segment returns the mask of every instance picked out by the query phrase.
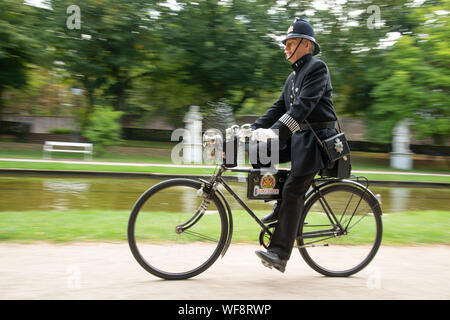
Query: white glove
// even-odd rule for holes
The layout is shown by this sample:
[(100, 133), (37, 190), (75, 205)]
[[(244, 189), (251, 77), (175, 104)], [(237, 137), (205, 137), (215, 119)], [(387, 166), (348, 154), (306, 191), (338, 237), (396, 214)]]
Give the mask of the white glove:
[(267, 142), (267, 139), (278, 139), (278, 135), (271, 129), (266, 129), (260, 128), (253, 131), (252, 132), (251, 140), (255, 141), (266, 142)]

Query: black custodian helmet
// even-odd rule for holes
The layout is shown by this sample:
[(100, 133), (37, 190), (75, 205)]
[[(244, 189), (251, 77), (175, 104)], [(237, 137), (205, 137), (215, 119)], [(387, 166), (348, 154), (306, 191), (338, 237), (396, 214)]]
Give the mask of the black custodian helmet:
[(282, 42), (285, 46), (287, 40), (293, 38), (304, 38), (309, 40), (314, 43), (314, 50), (313, 55), (317, 55), (320, 51), (320, 47), (315, 38), (315, 34), (313, 29), (309, 22), (305, 20), (300, 18), (296, 18), (288, 30), (286, 37)]

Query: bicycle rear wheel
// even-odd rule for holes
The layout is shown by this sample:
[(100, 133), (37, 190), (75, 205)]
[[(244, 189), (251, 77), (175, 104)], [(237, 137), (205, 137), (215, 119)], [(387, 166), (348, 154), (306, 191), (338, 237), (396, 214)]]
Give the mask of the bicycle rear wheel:
[[(149, 272), (164, 279), (174, 280), (185, 279), (195, 276), (204, 271), (218, 258), (224, 247), (227, 237), (227, 216), (222, 204), (214, 194), (209, 202), (200, 194), (201, 188), (201, 183), (195, 180), (183, 179), (172, 179), (160, 183), (147, 190), (138, 200), (132, 210), (128, 225), (128, 240), (132, 253), (140, 265)], [(187, 226), (185, 230), (180, 229)]]
[[(375, 255), (381, 243), (382, 231), (381, 209), (377, 200), (371, 193), (359, 187), (349, 184), (336, 183), (328, 186), (315, 193), (307, 202), (300, 223), (299, 237), (297, 239), (300, 253), (306, 263), (316, 271), (326, 276), (343, 277), (349, 276), (358, 272), (368, 265)], [(330, 219), (332, 210), (339, 223)], [(340, 223), (342, 229), (338, 228)]]

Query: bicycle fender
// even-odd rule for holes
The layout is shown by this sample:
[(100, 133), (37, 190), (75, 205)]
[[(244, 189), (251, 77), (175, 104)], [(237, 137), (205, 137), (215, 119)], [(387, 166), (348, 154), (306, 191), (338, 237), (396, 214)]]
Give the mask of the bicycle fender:
[(341, 183), (342, 184), (350, 184), (355, 186), (366, 192), (367, 194), (375, 200), (378, 206), (380, 206), (378, 199), (375, 196), (371, 190), (360, 183), (352, 180), (346, 179), (336, 180), (332, 180), (326, 181), (323, 183), (317, 186), (308, 192), (305, 198), (305, 202), (314, 194), (320, 189), (321, 189), (331, 184)]
[[(223, 249), (222, 248), (221, 256), (223, 259), (223, 257), (227, 251), (231, 243), (232, 238), (233, 226), (232, 212), (228, 202), (223, 194), (220, 190), (216, 189), (214, 194), (219, 200), (223, 207), (226, 209), (228, 221), (227, 239)], [(211, 183), (203, 179), (199, 178), (198, 180), (202, 183), (211, 185), (209, 184)]]
[(222, 250), (221, 255), (222, 259), (223, 257), (227, 251), (231, 243), (233, 228), (233, 222), (231, 209), (226, 199), (223, 194), (220, 190), (215, 191), (219, 199), (225, 207), (227, 212), (228, 220), (228, 226), (227, 239), (224, 247)]

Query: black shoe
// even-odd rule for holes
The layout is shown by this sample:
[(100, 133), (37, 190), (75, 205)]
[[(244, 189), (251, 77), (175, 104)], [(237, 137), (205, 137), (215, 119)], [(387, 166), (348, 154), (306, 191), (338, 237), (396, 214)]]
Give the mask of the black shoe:
[(283, 273), (285, 272), (285, 268), (288, 260), (284, 260), (279, 257), (276, 253), (270, 251), (266, 252), (259, 250), (255, 252), (257, 256), (261, 259), (262, 264), (267, 267), (270, 268), (274, 267), (274, 268)]
[(265, 224), (277, 221), (278, 219), (278, 213), (280, 209), (281, 205), (281, 202), (279, 201), (278, 200), (275, 204), (273, 209), (271, 213), (268, 214), (261, 218), (261, 222), (265, 223)]

